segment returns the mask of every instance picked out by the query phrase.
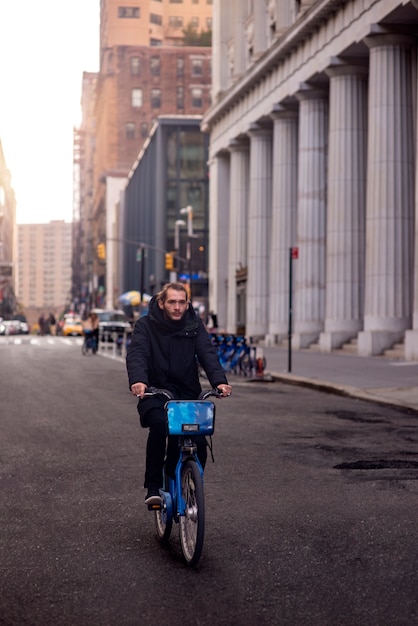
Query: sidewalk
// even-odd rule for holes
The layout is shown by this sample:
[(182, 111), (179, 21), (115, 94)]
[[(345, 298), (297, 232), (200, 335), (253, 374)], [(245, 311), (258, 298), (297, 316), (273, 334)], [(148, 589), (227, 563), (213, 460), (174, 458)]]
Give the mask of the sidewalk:
[(265, 375), (270, 374), (274, 379), (289, 383), (313, 387), (334, 393), (355, 397), (365, 400), (397, 406), (418, 411), (418, 363), (386, 359), (386, 357), (363, 357), (352, 355), (344, 355), (306, 350), (293, 350), (291, 354), (291, 372), (288, 371), (288, 348), (276, 347), (263, 347), (263, 353), (266, 359)]

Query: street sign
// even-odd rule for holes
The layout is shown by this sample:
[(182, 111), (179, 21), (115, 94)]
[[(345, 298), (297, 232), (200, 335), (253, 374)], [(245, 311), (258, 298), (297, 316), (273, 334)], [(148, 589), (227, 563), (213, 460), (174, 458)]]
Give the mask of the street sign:
[(294, 259), (298, 259), (298, 247), (292, 247), (291, 250), (291, 258)]

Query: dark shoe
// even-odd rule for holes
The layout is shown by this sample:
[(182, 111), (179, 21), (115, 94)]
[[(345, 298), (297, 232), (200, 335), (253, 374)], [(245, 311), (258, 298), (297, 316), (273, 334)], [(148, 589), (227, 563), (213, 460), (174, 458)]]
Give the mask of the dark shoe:
[(159, 488), (154, 486), (150, 486), (152, 487), (148, 487), (147, 496), (146, 494), (145, 500), (145, 504), (149, 507), (161, 505), (162, 500), (159, 492)]

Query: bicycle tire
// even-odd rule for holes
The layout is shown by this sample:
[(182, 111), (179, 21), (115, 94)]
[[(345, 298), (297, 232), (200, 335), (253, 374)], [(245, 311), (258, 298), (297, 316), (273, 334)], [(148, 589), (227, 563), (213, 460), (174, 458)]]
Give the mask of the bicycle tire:
[(240, 357), (239, 364), (239, 369), (241, 373), (245, 376), (251, 376), (252, 373), (254, 368), (254, 364), (253, 360), (249, 354), (244, 354)]
[(156, 529), (158, 538), (162, 543), (166, 543), (169, 540), (171, 533), (173, 521), (173, 517), (172, 500), (170, 495), (168, 492), (164, 492), (164, 494), (161, 508), (154, 512)]
[(203, 481), (196, 462), (192, 459), (188, 459), (183, 465), (181, 473), (181, 489), (183, 498), (185, 502), (185, 509), (184, 514), (179, 517), (179, 530), (181, 547), (186, 564), (190, 566), (195, 566), (201, 557), (203, 547), (205, 524), (205, 515), (204, 498)]

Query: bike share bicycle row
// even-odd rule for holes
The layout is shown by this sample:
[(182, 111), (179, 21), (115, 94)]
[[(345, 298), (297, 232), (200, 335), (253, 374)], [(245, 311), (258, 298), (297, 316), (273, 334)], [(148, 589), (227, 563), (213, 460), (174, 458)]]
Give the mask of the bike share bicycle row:
[(262, 377), (266, 367), (266, 361), (261, 348), (248, 342), (245, 336), (229, 334), (211, 334), (211, 343), (216, 348), (219, 360), (224, 370), (228, 373), (249, 377), (253, 376)]

